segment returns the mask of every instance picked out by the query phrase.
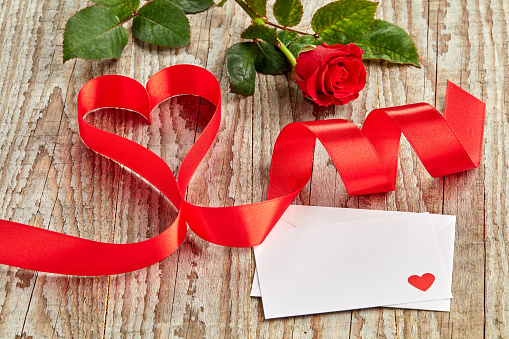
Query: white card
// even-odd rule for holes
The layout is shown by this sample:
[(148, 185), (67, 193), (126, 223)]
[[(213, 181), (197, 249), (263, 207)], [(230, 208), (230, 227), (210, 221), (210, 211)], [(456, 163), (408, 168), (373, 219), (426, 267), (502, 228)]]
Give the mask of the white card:
[[(325, 224), (342, 221), (369, 219), (407, 214), (413, 214), (415, 213), (358, 209), (328, 207), (291, 205), (287, 210), (276, 227), (279, 228), (285, 228), (309, 226), (316, 223)], [(449, 281), (450, 286), (452, 281), (454, 248), (455, 227), (456, 217), (448, 215), (440, 215), (430, 214), (433, 226)], [(450, 299), (439, 300), (410, 303), (395, 305), (384, 305), (384, 307), (389, 307), (413, 309), (439, 311), (450, 311)], [(259, 286), (257, 270), (255, 270), (251, 293), (251, 297), (261, 297), (261, 292)], [(262, 251), (260, 248), (255, 248), (255, 252), (260, 257)]]
[[(433, 224), (434, 230), (438, 243), (449, 282), (450, 288), (452, 288), (453, 263), (454, 255), (454, 247), (455, 229), (456, 217), (447, 215), (436, 215), (430, 214)], [(444, 311), (449, 312), (450, 310), (451, 299), (446, 299), (442, 300), (426, 301), (422, 302), (394, 305), (386, 305), (386, 307), (413, 309), (437, 311)]]
[[(444, 300), (452, 297), (451, 292), (450, 274), (446, 273), (429, 214), (395, 213), (399, 216), (382, 218), (379, 211), (322, 208), (291, 206), (263, 244), (255, 248), (255, 253), (265, 317), (270, 318), (390, 305), (397, 307), (414, 308), (407, 303), (421, 303), (424, 309), (426, 301), (437, 300), (438, 306), (444, 309), (448, 307)], [(425, 273), (432, 273), (435, 279), (425, 292), (410, 284), (408, 278), (413, 275), (420, 276)], [(351, 220), (331, 225), (328, 210), (342, 210), (342, 217), (334, 220)], [(294, 227), (286, 221), (290, 220), (308, 226), (308, 222), (323, 223), (312, 227)], [(359, 219), (359, 214), (364, 218), (378, 214), (377, 219)], [(300, 213), (311, 209), (321, 209), (315, 213)], [(413, 284), (422, 282), (422, 278), (417, 277)]]

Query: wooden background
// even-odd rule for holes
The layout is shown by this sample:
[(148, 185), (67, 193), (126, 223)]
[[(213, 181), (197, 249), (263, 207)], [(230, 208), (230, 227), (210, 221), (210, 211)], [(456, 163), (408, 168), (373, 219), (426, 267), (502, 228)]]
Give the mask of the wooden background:
[[(296, 204), (452, 214), (457, 215), (452, 311), (448, 313), (378, 308), (265, 321), (260, 300), (249, 297), (254, 265), (252, 250), (218, 247), (190, 234), (180, 250), (158, 264), (129, 274), (93, 278), (52, 275), (0, 265), (0, 338), (98, 338), (102, 337), (225, 338), (413, 338), (508, 338), (509, 330), (509, 234), (506, 225), (509, 218), (508, 145), (509, 84), (508, 80), (509, 0), (381, 0), (375, 17), (397, 24), (409, 32), (416, 43), (422, 67), (388, 65), (384, 62), (367, 62), (368, 81), (359, 99), (343, 107), (319, 108), (304, 98), (288, 75), (258, 77), (255, 96), (243, 97), (229, 93), (224, 58), (226, 48), (240, 41), (240, 32), (250, 23), (247, 15), (231, 0), (224, 6), (191, 16), (192, 45), (179, 49), (157, 48), (131, 38), (119, 61), (96, 62), (72, 60), (62, 64), (62, 40), (66, 21), (80, 9), (93, 4), (85, 0), (1, 0), (0, 13), (0, 217), (87, 238), (120, 243), (146, 239), (166, 228), (176, 215), (171, 205), (138, 177), (87, 149), (79, 139), (75, 103), (79, 89), (90, 79), (105, 74), (124, 74), (144, 83), (157, 71), (172, 64), (189, 63), (203, 66), (217, 76), (223, 90), (223, 120), (217, 140), (188, 191), (189, 202), (210, 206), (229, 206), (265, 200), (272, 147), (281, 128), (292, 121), (345, 118), (361, 126), (368, 112), (375, 108), (425, 101), (443, 111), (447, 78), (487, 103), (483, 158), (479, 169), (443, 178), (431, 179), (405, 139), (401, 144), (396, 192), (350, 198), (323, 147), (317, 146), (311, 183), (301, 193)], [(117, 115), (94, 114), (95, 125), (130, 138), (161, 155), (175, 171), (211, 113), (211, 104), (187, 97), (167, 101), (152, 114), (153, 124), (149, 126), (138, 117), (121, 111)], [(305, 1), (305, 22), (309, 22), (313, 11), (329, 1)]]

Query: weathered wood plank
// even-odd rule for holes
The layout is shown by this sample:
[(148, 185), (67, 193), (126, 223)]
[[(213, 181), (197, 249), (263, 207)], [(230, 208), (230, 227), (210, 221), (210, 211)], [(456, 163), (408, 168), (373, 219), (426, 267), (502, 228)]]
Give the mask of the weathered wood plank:
[[(509, 300), (507, 290), (509, 285), (508, 272), (508, 223), (507, 174), (508, 164), (507, 160), (508, 142), (509, 76), (508, 38), (509, 34), (509, 3), (505, 1), (480, 1), (476, 3), (468, 3), (467, 9), (477, 30), (469, 33), (471, 55), (468, 66), (469, 74), (464, 75), (472, 90), (487, 102), (486, 127), (484, 142), (484, 167), (472, 175), (462, 175), (460, 184), (467, 182), (474, 186), (479, 195), (484, 193), (484, 204), (479, 203), (474, 206), (474, 215), (469, 217), (467, 227), (471, 228), (471, 233), (478, 234), (469, 253), (484, 251), (485, 259), (484, 271), (485, 275), (484, 288), (477, 280), (475, 274), (484, 268), (476, 266), (476, 270), (467, 276), (467, 281), (477, 293), (476, 303), (470, 307), (477, 311), (475, 319), (478, 324), (482, 321), (481, 315), (484, 309), (485, 337), (505, 337), (509, 335), (509, 326), (506, 319), (509, 311)], [(470, 195), (465, 195), (461, 200), (468, 200)], [(473, 14), (480, 14), (475, 21)], [(484, 291), (484, 305), (481, 299)], [(483, 234), (485, 243), (481, 242)]]
[[(486, 335), (483, 328), (484, 316), (484, 265), (484, 189), (482, 184), (484, 175), (482, 166), (478, 169), (445, 178), (444, 199), (444, 214), (457, 214), (456, 238), (453, 283), (453, 292), (454, 298), (451, 305), (451, 314), (447, 317), (449, 325), (444, 330), (444, 336), (465, 337), (480, 337)], [(479, 15), (477, 7), (481, 5), (470, 2), (463, 4), (448, 2), (443, 5), (447, 7), (447, 14), (444, 18), (444, 26), (441, 32), (443, 37), (438, 52), (438, 77), (437, 88), (438, 102), (443, 103), (446, 79), (450, 79), (469, 92), (486, 101), (482, 88), (483, 76), (479, 71), (483, 66), (484, 62), (476, 46), (482, 37), (482, 29), (478, 22)], [(491, 114), (488, 108), (486, 117)]]
[[(64, 22), (61, 16), (75, 12), (78, 8), (77, 2), (51, 2), (21, 1), (3, 3), (2, 30), (3, 47), (0, 61), (3, 77), (1, 84), (0, 97), (2, 104), (0, 131), (2, 137), (1, 154), (3, 165), (0, 176), (2, 184), (2, 217), (43, 227), (60, 228), (56, 220), (50, 221), (54, 212), (58, 212), (60, 207), (57, 197), (61, 191), (62, 173), (71, 166), (70, 157), (62, 157), (58, 150), (60, 146), (68, 144), (72, 135), (61, 122), (70, 78), (74, 62), (62, 65), (60, 54), (47, 46), (60, 46)], [(38, 273), (4, 267), (2, 277), (3, 297), (0, 315), (2, 320), (1, 335), (12, 337), (32, 330), (35, 325), (39, 333), (52, 333), (60, 325), (57, 321), (61, 305), (38, 298), (44, 286), (53, 286), (45, 291), (49, 295), (59, 295), (67, 284), (61, 282), (57, 284), (38, 284)], [(82, 330), (94, 329), (92, 321)], [(88, 317), (94, 316), (81, 303)], [(73, 323), (77, 325), (80, 318), (74, 315)], [(55, 281), (55, 278), (43, 276), (43, 280)], [(60, 333), (70, 333), (65, 326)], [(33, 313), (37, 314), (37, 321), (33, 322)], [(95, 326), (103, 327), (100, 321)]]

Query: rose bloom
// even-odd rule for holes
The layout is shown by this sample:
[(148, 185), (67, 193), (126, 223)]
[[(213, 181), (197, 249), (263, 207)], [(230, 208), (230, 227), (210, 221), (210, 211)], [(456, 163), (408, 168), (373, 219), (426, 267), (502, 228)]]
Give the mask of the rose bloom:
[(300, 53), (297, 59), (297, 63), (291, 75), (305, 96), (321, 106), (328, 106), (332, 104), (339, 105), (345, 104), (355, 99), (359, 96), (358, 92), (365, 86), (366, 78), (366, 70), (362, 62), (362, 50), (354, 44), (344, 45), (339, 44), (335, 45), (327, 45), (322, 42), (322, 46), (318, 46), (311, 50)]

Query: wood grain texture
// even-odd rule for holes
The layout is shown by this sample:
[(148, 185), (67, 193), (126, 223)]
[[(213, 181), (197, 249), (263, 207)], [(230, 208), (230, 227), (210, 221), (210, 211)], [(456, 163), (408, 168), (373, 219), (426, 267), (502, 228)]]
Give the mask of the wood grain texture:
[[(265, 321), (260, 299), (248, 297), (255, 265), (252, 250), (221, 247), (208, 243), (191, 233), (178, 251), (160, 263), (132, 273), (107, 277), (68, 277), (0, 266), (0, 338), (139, 338), (482, 338), (509, 337), (509, 245), (508, 222), (509, 82), (509, 0), (389, 0), (380, 2), (375, 16), (403, 27), (415, 40), (422, 67), (399, 66), (381, 62), (367, 62), (368, 81), (359, 99), (345, 106), (321, 109), (305, 99), (289, 75), (271, 76), (258, 75), (255, 96), (243, 97), (229, 93), (224, 58), (226, 48), (240, 41), (240, 34), (250, 20), (232, 0), (221, 7), (191, 16), (192, 42), (187, 48), (165, 49), (130, 39), (119, 61), (96, 62), (72, 60), (62, 64), (62, 39), (66, 21), (80, 9), (92, 4), (84, 0), (0, 0), (0, 190), (0, 217), (91, 239), (121, 243), (143, 240), (165, 230), (177, 213), (168, 201), (137, 176), (87, 149), (79, 139), (76, 116), (76, 100), (79, 89), (90, 79), (105, 74), (123, 74), (145, 83), (154, 72), (172, 64), (189, 63), (205, 67), (219, 79), (223, 93), (223, 118), (218, 137), (195, 176), (187, 193), (190, 202), (208, 206), (230, 206), (266, 200), (272, 148), (281, 128), (292, 121), (343, 118), (361, 126), (367, 114), (374, 108), (426, 101), (443, 111), (447, 78), (487, 103), (483, 158), (479, 169), (441, 178), (431, 179), (406, 140), (401, 141), (396, 191), (350, 198), (323, 146), (316, 146), (312, 178), (296, 199), (297, 204), (452, 214), (457, 215), (452, 311), (448, 313), (378, 308)], [(183, 158), (210, 117), (213, 107), (199, 98), (183, 97), (169, 100), (153, 111), (151, 126), (134, 114), (118, 110), (106, 110), (89, 116), (96, 126), (131, 139), (159, 154), (176, 173)], [(308, 23), (314, 11), (330, 0), (304, 1), (304, 23)], [(296, 28), (310, 30), (303, 23)]]

